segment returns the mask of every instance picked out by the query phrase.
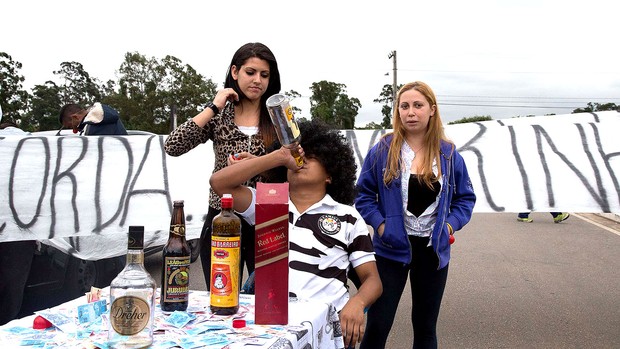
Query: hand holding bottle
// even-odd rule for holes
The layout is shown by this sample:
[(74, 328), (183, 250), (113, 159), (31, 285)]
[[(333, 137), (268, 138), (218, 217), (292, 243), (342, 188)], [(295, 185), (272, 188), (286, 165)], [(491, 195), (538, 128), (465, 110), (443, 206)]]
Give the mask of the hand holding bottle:
[(284, 166), (291, 170), (296, 171), (300, 169), (305, 165), (303, 159), (305, 155), (303, 148), (298, 144), (294, 146), (296, 147), (291, 148), (283, 146), (279, 151), (283, 152), (286, 159)]
[[(300, 169), (305, 165), (303, 160), (305, 153), (303, 149), (300, 145), (296, 145), (294, 149), (284, 146), (266, 155), (265, 156), (265, 160), (270, 162), (274, 164), (273, 166), (283, 166), (290, 170), (296, 171)], [(297, 156), (302, 160), (298, 162)]]

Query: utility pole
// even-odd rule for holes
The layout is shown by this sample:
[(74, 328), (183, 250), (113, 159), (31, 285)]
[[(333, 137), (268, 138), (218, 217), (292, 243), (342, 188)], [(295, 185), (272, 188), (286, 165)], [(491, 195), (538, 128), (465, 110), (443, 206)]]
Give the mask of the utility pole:
[(171, 107), (171, 114), (170, 119), (171, 117), (170, 132), (171, 132), (177, 128), (177, 111), (176, 104), (173, 104)]
[(393, 61), (393, 104), (397, 103), (396, 102), (397, 86), (397, 57), (396, 50), (390, 52), (388, 56), (389, 60), (391, 58)]

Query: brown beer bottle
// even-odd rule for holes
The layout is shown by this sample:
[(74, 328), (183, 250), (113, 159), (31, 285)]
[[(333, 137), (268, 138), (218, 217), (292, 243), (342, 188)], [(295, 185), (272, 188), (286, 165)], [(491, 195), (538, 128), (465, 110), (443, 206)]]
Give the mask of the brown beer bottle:
[(185, 234), (185, 225), (184, 204), (184, 200), (178, 200), (174, 202), (170, 226), (169, 238), (162, 252), (163, 264), (160, 301), (161, 311), (163, 312), (185, 311), (188, 307), (189, 293), (189, 271), (191, 260), (191, 251), (187, 242)]
[(239, 283), (240, 263), (241, 229), (241, 224), (240, 219), (233, 211), (233, 198), (231, 194), (224, 194), (221, 200), (222, 212), (213, 218), (212, 225), (211, 262), (210, 293), (210, 308), (212, 313), (218, 315), (231, 315), (237, 313), (239, 306), (239, 295), (240, 287)]

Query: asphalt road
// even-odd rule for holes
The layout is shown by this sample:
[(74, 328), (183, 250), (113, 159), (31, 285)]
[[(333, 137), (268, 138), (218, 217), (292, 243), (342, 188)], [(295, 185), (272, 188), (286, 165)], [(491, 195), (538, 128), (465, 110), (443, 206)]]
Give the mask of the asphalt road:
[[(573, 214), (566, 222), (554, 224), (549, 213), (532, 213), (533, 223), (516, 222), (516, 214), (510, 213), (474, 214), (471, 222), (457, 234), (453, 248), (448, 280), (438, 324), (439, 348), (620, 348), (620, 223), (589, 214)], [(388, 348), (410, 348), (412, 344), (412, 332), (410, 324), (411, 299), (408, 287), (403, 295), (392, 332), (388, 341)], [(192, 289), (206, 290), (200, 262), (191, 265), (190, 285)], [(147, 257), (147, 267), (156, 281), (160, 283), (161, 253)]]

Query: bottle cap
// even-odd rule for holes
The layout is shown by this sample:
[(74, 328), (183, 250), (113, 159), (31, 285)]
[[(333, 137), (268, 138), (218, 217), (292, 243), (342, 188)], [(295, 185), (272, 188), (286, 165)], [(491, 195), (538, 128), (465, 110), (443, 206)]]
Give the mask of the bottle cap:
[(246, 327), (246, 321), (242, 319), (234, 319), (232, 324), (233, 326), (233, 328), (241, 328)]
[(144, 226), (129, 226), (128, 241), (128, 249), (132, 250), (133, 249), (143, 249), (144, 233)]
[(46, 319), (41, 316), (36, 316), (34, 320), (33, 321), (33, 329), (46, 329), (53, 326), (53, 324)]
[(232, 194), (223, 194), (221, 201), (222, 208), (226, 208), (228, 209), (233, 207), (233, 199)]

